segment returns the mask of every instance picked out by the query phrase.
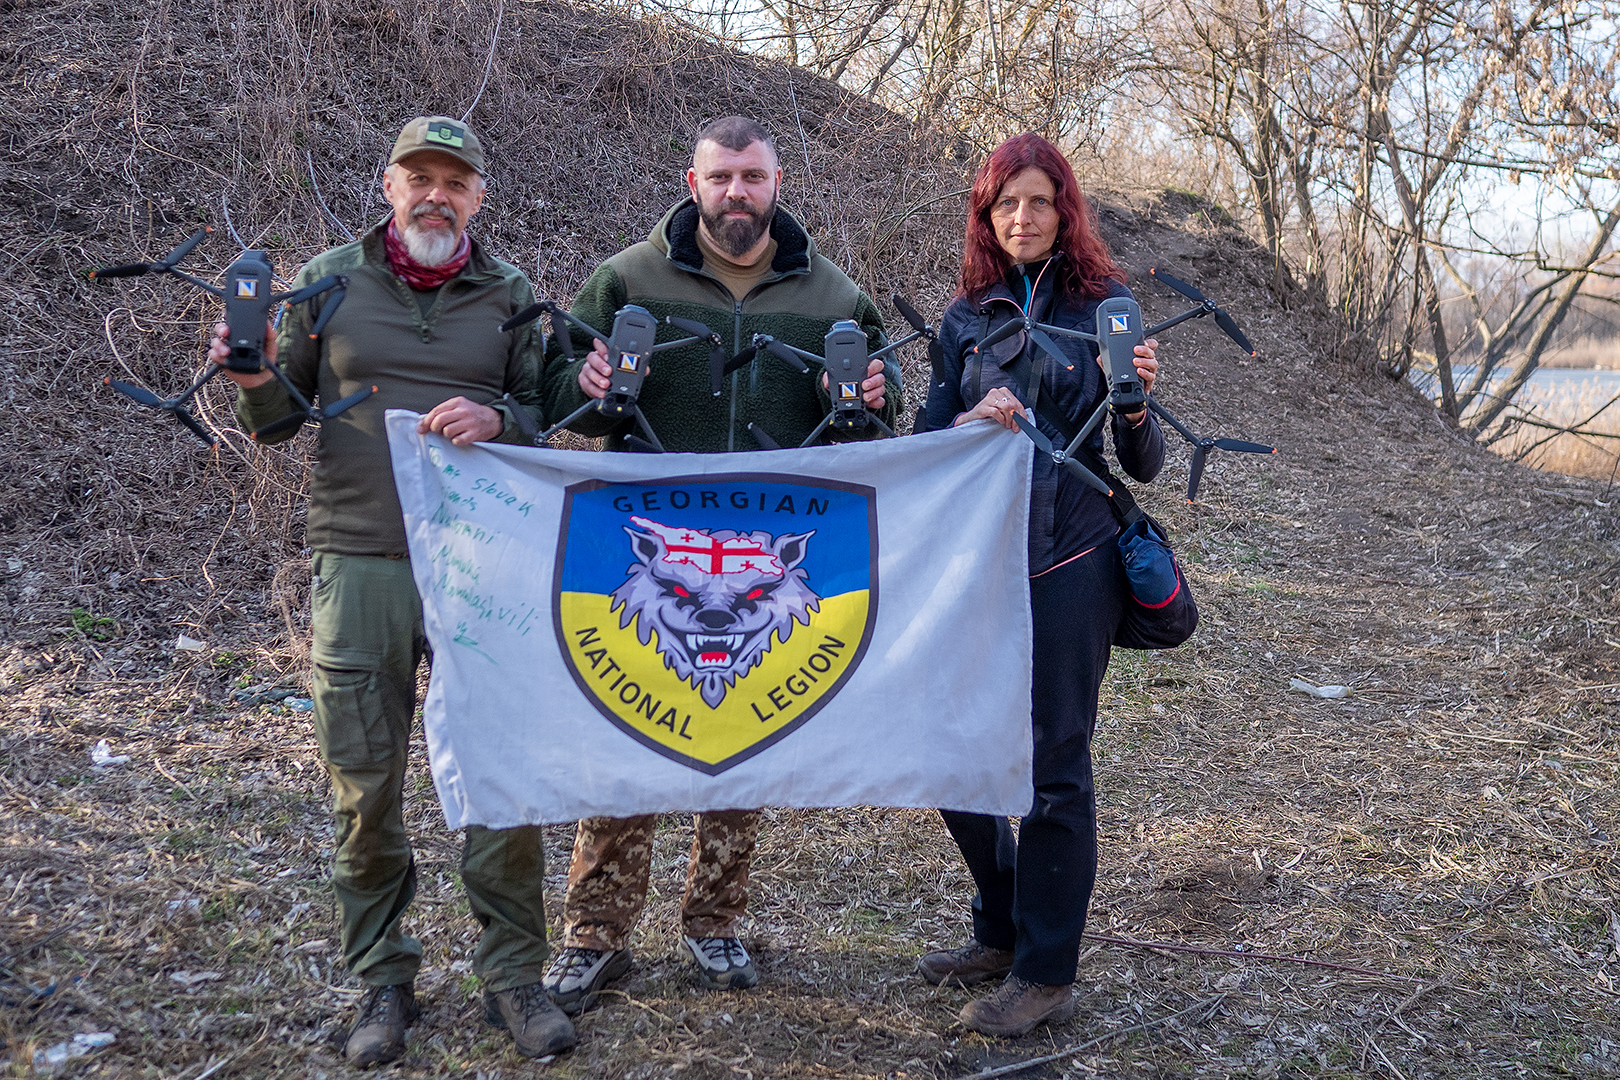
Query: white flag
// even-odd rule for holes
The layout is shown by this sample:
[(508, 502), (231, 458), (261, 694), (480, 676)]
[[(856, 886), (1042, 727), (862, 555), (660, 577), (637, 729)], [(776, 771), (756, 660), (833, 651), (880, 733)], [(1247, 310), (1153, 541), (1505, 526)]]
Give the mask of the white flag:
[(433, 774), (448, 824), (496, 827), (659, 812), (776, 806), (930, 806), (997, 814), (1026, 814), (1032, 802), (1027, 531), (1031, 443), (989, 422), (908, 438), (771, 452), (663, 455), (577, 452), (484, 443), (465, 448), (416, 432), (417, 414), (393, 409), (386, 414), (394, 470), (434, 663), (424, 720)]

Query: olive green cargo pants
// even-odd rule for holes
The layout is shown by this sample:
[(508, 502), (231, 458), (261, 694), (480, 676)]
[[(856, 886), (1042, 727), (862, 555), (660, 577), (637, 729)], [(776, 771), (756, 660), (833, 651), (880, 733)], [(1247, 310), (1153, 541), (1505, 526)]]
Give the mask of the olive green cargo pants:
[[(415, 868), (403, 821), (404, 782), (415, 707), (416, 668), (426, 652), (421, 605), (407, 559), (317, 552), (313, 557), (313, 695), (316, 736), (333, 786), (335, 830), (332, 876), (339, 910), (343, 962), (369, 986), (411, 983), (421, 962), (422, 944), (401, 932), (400, 921), (415, 892)], [(538, 827), (495, 830), (469, 826), (465, 834), (460, 873), (482, 936), (471, 963), (487, 988), (497, 991), (541, 981), (548, 953), (543, 902), (543, 851)]]

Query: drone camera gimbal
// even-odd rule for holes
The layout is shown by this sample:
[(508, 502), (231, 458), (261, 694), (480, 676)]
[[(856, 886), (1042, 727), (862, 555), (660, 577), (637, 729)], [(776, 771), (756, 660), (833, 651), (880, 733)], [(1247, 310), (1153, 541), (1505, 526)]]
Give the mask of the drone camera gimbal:
[(344, 412), (377, 391), (375, 386), (364, 388), (328, 406), (315, 407), (264, 354), (266, 329), (271, 311), (280, 304), (297, 304), (325, 293), (331, 293), (311, 327), (310, 339), (317, 339), (341, 303), (349, 280), (344, 275), (329, 275), (305, 287), (280, 294), (271, 292), (274, 276), (266, 251), (246, 250), (225, 271), (225, 286), (217, 286), (178, 269), (178, 264), (193, 252), (213, 230), (205, 225), (158, 262), (125, 264), (93, 270), (88, 276), (93, 280), (161, 273), (177, 277), (221, 299), (225, 302), (225, 320), (230, 329), (229, 352), (223, 364), (210, 363), (200, 378), (176, 397), (162, 398), (140, 386), (107, 377), (102, 382), (135, 402), (167, 412), (211, 448), (217, 443), (188, 410), (187, 404), (207, 382), (224, 369), (246, 375), (268, 370), (287, 392), (295, 406), (294, 412), (251, 433), (257, 441), (308, 421), (321, 422)]

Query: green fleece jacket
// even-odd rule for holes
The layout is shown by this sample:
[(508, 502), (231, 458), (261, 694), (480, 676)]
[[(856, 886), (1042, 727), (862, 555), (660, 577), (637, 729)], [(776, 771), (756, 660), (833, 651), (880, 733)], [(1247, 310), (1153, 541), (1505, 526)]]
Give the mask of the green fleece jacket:
[[(689, 197), (669, 210), (647, 239), (606, 260), (587, 281), (570, 309), (582, 322), (609, 333), (617, 310), (627, 304), (641, 305), (661, 320), (670, 314), (703, 323), (720, 335), (729, 356), (748, 348), (755, 333), (765, 333), (820, 357), (832, 322), (852, 319), (862, 326), (872, 351), (887, 343), (882, 317), (876, 306), (840, 268), (818, 253), (813, 240), (792, 214), (778, 207), (770, 229), (779, 246), (768, 274), (740, 301), (706, 268), (695, 237), (700, 213)], [(655, 354), (638, 401), (652, 428), (668, 451), (711, 452), (758, 448), (746, 425), (755, 421), (782, 446), (799, 445), (831, 409), (831, 399), (821, 386), (821, 369), (814, 364), (806, 375), (763, 351), (750, 365), (734, 373), (720, 398), (712, 395), (707, 343), (699, 343)], [(548, 346), (544, 372), (546, 411), (553, 419), (566, 416), (588, 400), (578, 384), (579, 367), (591, 344), (577, 328), (571, 334), (577, 357), (570, 363), (555, 340)], [(588, 437), (607, 435), (609, 449), (621, 449), (631, 423), (602, 416), (593, 409), (571, 426)], [(882, 419), (894, 427), (902, 391), (899, 366), (891, 356), (884, 365), (888, 385)], [(656, 339), (662, 343), (689, 335), (663, 323)]]
[[(539, 335), (534, 325), (503, 335), (497, 325), (534, 301), (533, 288), (519, 269), (487, 254), (475, 239), (466, 268), (438, 289), (424, 311), (419, 295), (391, 273), (386, 260), (382, 223), (355, 242), (322, 253), (306, 264), (293, 283), (298, 288), (333, 273), (348, 277), (347, 295), (317, 342), (308, 336), (325, 294), (288, 311), (277, 335), (278, 364), (305, 398), (330, 403), (373, 384), (378, 392), (339, 416), (321, 424), (309, 499), (307, 539), (314, 550), (357, 555), (402, 554), (407, 548), (384, 424), (385, 410), (395, 407), (424, 413), (456, 395), (498, 408), (506, 423), (499, 441), (528, 443), (512, 410), (500, 401), (509, 392), (535, 425), (542, 425)], [(237, 417), (251, 431), (290, 414), (294, 407), (284, 388), (274, 382), (238, 393)], [(293, 437), (295, 427), (265, 440), (272, 443)]]

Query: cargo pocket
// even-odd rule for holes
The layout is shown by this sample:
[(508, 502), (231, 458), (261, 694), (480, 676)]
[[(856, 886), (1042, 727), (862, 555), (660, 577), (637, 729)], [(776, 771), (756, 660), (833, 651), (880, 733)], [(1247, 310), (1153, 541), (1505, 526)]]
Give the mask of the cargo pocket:
[(389, 722), (381, 685), (382, 674), (373, 670), (332, 668), (316, 663), (312, 691), (316, 698), (316, 736), (324, 759), (335, 766), (362, 766), (388, 759), (398, 751), (399, 741)]

